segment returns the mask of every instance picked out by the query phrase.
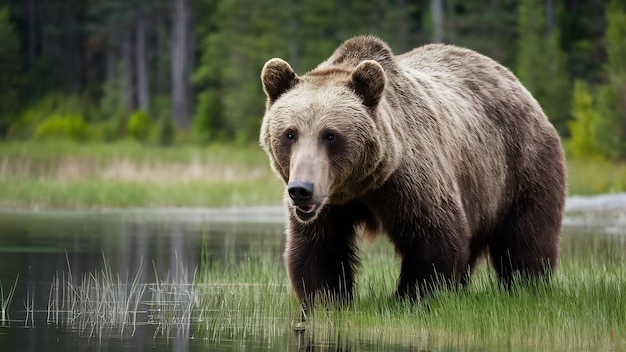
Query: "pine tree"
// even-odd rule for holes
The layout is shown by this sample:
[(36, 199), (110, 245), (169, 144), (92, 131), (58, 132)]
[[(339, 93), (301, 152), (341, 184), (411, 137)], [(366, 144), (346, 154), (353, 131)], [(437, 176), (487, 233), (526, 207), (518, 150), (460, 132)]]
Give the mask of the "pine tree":
[(575, 158), (582, 159), (597, 158), (602, 154), (598, 144), (598, 129), (601, 117), (594, 105), (593, 99), (586, 82), (582, 81), (575, 81), (574, 92), (572, 102), (572, 114), (575, 120), (569, 121), (568, 125), (570, 130), (570, 138), (567, 144), (569, 153)]
[(18, 104), (19, 88), (22, 82), (21, 73), (20, 75), (21, 67), (19, 53), (20, 48), (16, 31), (10, 21), (8, 9), (0, 8), (0, 138), (5, 136), (13, 118), (12, 114), (17, 110)]
[(606, 16), (607, 20), (606, 38), (607, 60), (605, 68), (609, 83), (599, 88), (599, 108), (602, 118), (599, 128), (601, 136), (601, 150), (612, 159), (626, 159), (626, 41), (626, 7), (620, 0), (613, 0), (607, 8)]
[(518, 30), (519, 34), (516, 72), (521, 81), (540, 103), (548, 117), (561, 134), (565, 134), (567, 130), (566, 122), (569, 118), (570, 104), (570, 97), (568, 80), (565, 69), (565, 55), (559, 47), (558, 30), (554, 29), (548, 32), (546, 21), (541, 1), (537, 0), (523, 0), (519, 2), (518, 13)]

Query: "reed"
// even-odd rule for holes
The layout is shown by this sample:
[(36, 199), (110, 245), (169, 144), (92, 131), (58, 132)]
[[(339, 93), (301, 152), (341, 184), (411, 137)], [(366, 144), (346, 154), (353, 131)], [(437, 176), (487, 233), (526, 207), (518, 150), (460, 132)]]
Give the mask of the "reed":
[(147, 313), (139, 309), (147, 286), (138, 284), (142, 269), (140, 269), (131, 281), (121, 279), (119, 274), (113, 274), (105, 258), (103, 258), (103, 268), (100, 272), (82, 274), (79, 282), (75, 282), (68, 261), (68, 271), (59, 273), (52, 280), (47, 310), (47, 323), (58, 324), (84, 330), (96, 327), (111, 326), (119, 327), (122, 332), (128, 326), (133, 327), (138, 323), (137, 315)]
[(0, 324), (5, 325), (10, 322), (9, 309), (13, 299), (19, 278), (19, 273), (15, 280), (13, 286), (9, 290), (6, 296), (5, 295), (4, 288), (0, 280)]

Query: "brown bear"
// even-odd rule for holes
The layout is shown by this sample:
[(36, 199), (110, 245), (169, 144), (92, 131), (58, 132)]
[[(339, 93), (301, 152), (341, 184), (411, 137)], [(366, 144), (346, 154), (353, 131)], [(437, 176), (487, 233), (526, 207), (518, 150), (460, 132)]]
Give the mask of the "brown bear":
[(439, 44), (426, 45), (396, 57), (386, 43), (372, 36), (359, 36), (344, 42), (328, 59), (306, 74), (298, 77), (287, 62), (277, 58), (269, 60), (263, 68), (261, 78), (267, 101), (259, 141), (269, 157), (273, 170), (286, 184), (285, 201), (289, 214), (285, 255), (286, 266), (292, 286), (303, 304), (313, 304), (315, 297), (347, 302), (352, 301), (355, 271), (359, 262), (356, 244), (358, 235), (384, 233), (394, 245), (402, 264), (396, 295), (417, 299), (442, 286), (464, 285), (479, 257), (488, 254), (501, 282), (508, 286), (515, 281), (549, 277), (557, 262), (566, 188), (564, 155), (559, 137), (537, 102), (509, 70), (491, 59), (468, 49)]

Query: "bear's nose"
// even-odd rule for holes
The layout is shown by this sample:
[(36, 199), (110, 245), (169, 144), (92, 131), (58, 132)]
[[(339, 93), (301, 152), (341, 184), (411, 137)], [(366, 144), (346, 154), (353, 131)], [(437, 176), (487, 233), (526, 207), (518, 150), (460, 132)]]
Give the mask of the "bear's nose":
[(309, 182), (293, 181), (288, 184), (288, 193), (291, 199), (297, 204), (305, 202), (312, 198), (314, 188), (314, 184)]

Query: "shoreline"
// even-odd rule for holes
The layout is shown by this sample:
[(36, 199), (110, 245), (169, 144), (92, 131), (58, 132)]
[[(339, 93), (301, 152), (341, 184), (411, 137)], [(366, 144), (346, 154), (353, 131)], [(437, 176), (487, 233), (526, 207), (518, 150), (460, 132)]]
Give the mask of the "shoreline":
[[(150, 218), (160, 219), (164, 221), (197, 222), (235, 223), (284, 224), (288, 218), (282, 205), (257, 205), (259, 206), (209, 207), (138, 207), (116, 208), (67, 209), (59, 208), (55, 209), (43, 208), (6, 208), (0, 207), (0, 214), (20, 214), (24, 215), (35, 214), (45, 214), (51, 216), (90, 215), (99, 215)], [(615, 193), (590, 196), (568, 196), (566, 201), (563, 224), (566, 227), (595, 226), (626, 228), (626, 193)]]

